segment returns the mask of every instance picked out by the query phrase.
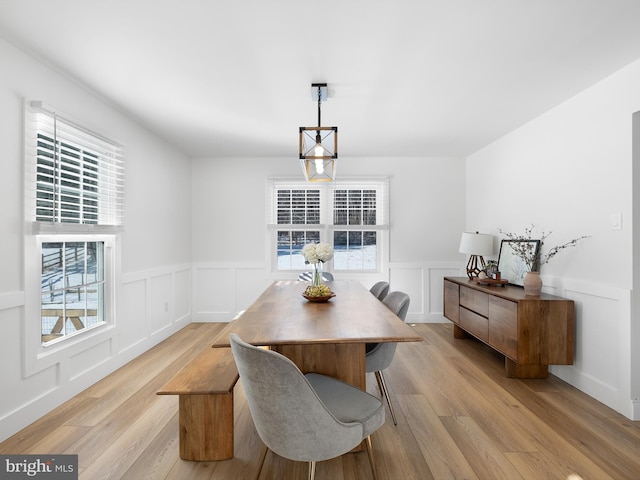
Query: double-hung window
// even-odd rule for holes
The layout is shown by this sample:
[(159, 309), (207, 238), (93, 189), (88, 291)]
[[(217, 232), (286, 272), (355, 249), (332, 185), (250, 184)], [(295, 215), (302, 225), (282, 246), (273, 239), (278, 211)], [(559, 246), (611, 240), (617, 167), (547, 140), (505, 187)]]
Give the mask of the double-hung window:
[(301, 253), (303, 247), (308, 243), (319, 243), (321, 239), (321, 217), (320, 190), (316, 188), (304, 188), (300, 186), (284, 185), (274, 192), (276, 205), (275, 213), (277, 222), (277, 270), (304, 270), (304, 259)]
[(272, 271), (306, 270), (301, 251), (305, 244), (322, 242), (329, 243), (335, 249), (331, 267), (332, 271), (371, 272), (380, 272), (382, 260), (386, 255), (387, 243), (384, 239), (388, 224), (388, 182), (387, 178), (355, 181), (344, 180), (321, 185), (273, 179), (268, 182), (268, 203), (267, 222), (272, 232), (270, 243), (272, 255)]
[(369, 186), (352, 186), (333, 189), (333, 227), (334, 269), (339, 270), (361, 270), (366, 271), (377, 270), (378, 256), (378, 232), (376, 228), (382, 224), (378, 224), (378, 217), (383, 215), (381, 190)]
[(26, 132), (25, 213), (28, 227), (25, 243), (25, 254), (30, 257), (25, 263), (25, 281), (34, 288), (26, 288), (29, 292), (40, 291), (37, 300), (27, 299), (39, 307), (26, 310), (37, 312), (40, 343), (44, 346), (55, 344), (66, 338), (84, 333), (113, 321), (114, 246), (123, 221), (124, 173), (121, 146), (57, 114), (49, 107), (39, 102), (25, 104)]

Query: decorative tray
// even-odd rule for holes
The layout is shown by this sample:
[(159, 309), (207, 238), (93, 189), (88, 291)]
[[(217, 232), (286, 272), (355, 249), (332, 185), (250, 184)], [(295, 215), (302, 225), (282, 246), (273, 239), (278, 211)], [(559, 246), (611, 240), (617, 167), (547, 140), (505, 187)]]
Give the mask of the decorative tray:
[(332, 298), (337, 296), (333, 293), (329, 295), (321, 296), (310, 296), (303, 293), (302, 296), (306, 299), (311, 302), (318, 303), (323, 303), (328, 301)]
[(471, 280), (481, 285), (489, 285), (487, 286), (497, 285), (501, 286), (509, 284), (508, 280), (503, 279), (479, 278), (475, 278)]

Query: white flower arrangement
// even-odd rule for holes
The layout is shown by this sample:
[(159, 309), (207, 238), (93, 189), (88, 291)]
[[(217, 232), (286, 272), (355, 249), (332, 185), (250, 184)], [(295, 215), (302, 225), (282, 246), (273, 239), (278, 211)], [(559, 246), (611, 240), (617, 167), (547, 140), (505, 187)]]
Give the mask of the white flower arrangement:
[(302, 250), (302, 254), (307, 264), (315, 264), (327, 262), (333, 258), (333, 251), (332, 247), (328, 244), (324, 243), (320, 243), (316, 244), (311, 243), (304, 246)]
[(329, 261), (333, 258), (333, 249), (329, 244), (323, 243), (314, 244), (312, 243), (304, 246), (302, 250), (302, 254), (305, 260), (305, 263), (313, 265), (313, 275), (311, 284), (305, 291), (306, 295), (313, 297), (319, 297), (333, 294), (331, 290), (323, 284), (322, 286), (319, 264)]

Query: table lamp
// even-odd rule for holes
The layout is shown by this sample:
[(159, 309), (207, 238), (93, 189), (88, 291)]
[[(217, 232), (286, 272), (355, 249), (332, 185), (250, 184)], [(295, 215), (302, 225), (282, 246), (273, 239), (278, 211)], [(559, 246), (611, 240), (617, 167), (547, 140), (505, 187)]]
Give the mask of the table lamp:
[(493, 255), (493, 236), (489, 234), (482, 234), (478, 232), (464, 232), (462, 235), (459, 250), (459, 252), (470, 255), (466, 270), (469, 278), (477, 277), (480, 272), (485, 269), (486, 265), (483, 256)]

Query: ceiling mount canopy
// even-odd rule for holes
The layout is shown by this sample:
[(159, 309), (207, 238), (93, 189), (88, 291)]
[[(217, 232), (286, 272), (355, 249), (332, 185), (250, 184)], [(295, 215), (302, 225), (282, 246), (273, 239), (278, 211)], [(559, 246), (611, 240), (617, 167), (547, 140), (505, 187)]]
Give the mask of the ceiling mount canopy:
[(299, 158), (307, 181), (314, 182), (329, 182), (335, 180), (336, 166), (338, 156), (337, 151), (337, 139), (338, 127), (321, 127), (321, 103), (328, 98), (327, 83), (312, 83), (311, 88), (312, 99), (318, 103), (318, 125), (314, 127), (299, 127)]

